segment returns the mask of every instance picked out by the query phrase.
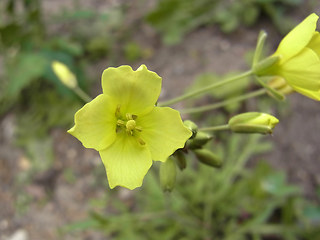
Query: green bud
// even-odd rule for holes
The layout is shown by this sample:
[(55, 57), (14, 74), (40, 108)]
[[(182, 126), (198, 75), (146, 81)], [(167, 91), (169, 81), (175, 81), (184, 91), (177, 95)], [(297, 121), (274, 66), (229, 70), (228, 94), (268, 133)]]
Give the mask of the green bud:
[(220, 168), (222, 165), (222, 158), (221, 158), (217, 155), (210, 151), (206, 149), (195, 149), (194, 152), (198, 160), (202, 163), (216, 168)]
[(174, 155), (175, 156), (177, 161), (176, 161), (179, 168), (181, 170), (185, 169), (187, 164), (186, 161), (186, 160), (185, 156), (183, 152), (179, 150), (177, 150)]
[(163, 163), (161, 163), (160, 168), (160, 184), (163, 191), (167, 191), (171, 192), (173, 190), (176, 180), (176, 168), (174, 160), (170, 157)]
[(262, 60), (253, 66), (253, 71), (256, 75), (260, 75), (264, 73), (263, 72), (274, 65), (279, 62), (280, 58), (279, 56), (271, 56)]
[(195, 137), (197, 133), (198, 129), (198, 126), (193, 122), (189, 120), (185, 120), (184, 123), (184, 124), (192, 133), (191, 139)]
[(230, 119), (228, 123), (229, 126), (231, 131), (238, 133), (252, 133), (271, 134), (273, 130), (277, 123), (278, 125), (279, 120), (273, 116), (265, 113), (253, 112), (249, 112), (247, 113), (243, 113), (235, 116)]
[(212, 135), (209, 134), (205, 132), (200, 132), (202, 131), (198, 132), (195, 138), (194, 139), (190, 139), (187, 143), (187, 147), (190, 149), (196, 149), (200, 148), (206, 144), (209, 141), (213, 138)]

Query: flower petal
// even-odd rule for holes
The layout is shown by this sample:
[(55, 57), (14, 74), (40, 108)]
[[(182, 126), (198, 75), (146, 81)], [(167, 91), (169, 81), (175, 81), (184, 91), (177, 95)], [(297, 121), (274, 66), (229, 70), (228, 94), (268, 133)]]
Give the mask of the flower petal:
[(155, 107), (151, 112), (137, 119), (137, 124), (142, 127), (142, 131), (140, 135), (143, 141), (145, 141), (147, 146), (151, 152), (152, 159), (158, 161), (166, 161), (166, 159), (178, 149), (184, 147), (186, 141), (190, 138), (192, 134), (190, 130), (186, 128), (182, 122), (179, 112), (168, 107)]
[(98, 151), (103, 149), (107, 147), (114, 142), (116, 135), (116, 119), (115, 115), (116, 107), (111, 105), (109, 97), (103, 94), (101, 94), (94, 99), (90, 102), (84, 105), (75, 115), (75, 125), (67, 132), (79, 139), (86, 148), (93, 148)]
[(319, 32), (315, 32), (313, 35), (313, 36), (307, 47), (308, 47), (314, 51), (318, 56), (320, 59), (320, 34)]
[(111, 146), (104, 150), (99, 152), (103, 162), (105, 166), (110, 188), (114, 188), (116, 186), (120, 186), (128, 188), (132, 190), (133, 189), (142, 185), (143, 179), (152, 164), (152, 160), (150, 152), (147, 147), (140, 144), (135, 137), (129, 136), (125, 133), (118, 135), (115, 141)]
[(302, 88), (297, 87), (293, 87), (295, 91), (296, 91), (310, 98), (315, 100), (320, 101), (320, 90), (316, 91), (307, 90)]
[(117, 68), (109, 68), (104, 71), (102, 77), (102, 83), (103, 93), (109, 95), (113, 100), (116, 104), (120, 104), (121, 112), (125, 113), (129, 113), (138, 115), (140, 114), (144, 114), (152, 110), (160, 94), (161, 88), (161, 83), (162, 79), (155, 72), (149, 71), (145, 65), (142, 65), (134, 72), (130, 66), (121, 66)]
[(320, 60), (316, 53), (312, 50), (308, 48), (304, 48), (300, 53), (283, 64), (279, 69), (278, 74), (284, 77), (288, 84), (293, 87), (295, 86), (301, 88), (308, 89), (314, 91), (320, 90)]
[(281, 58), (280, 62), (284, 62), (286, 61), (298, 53), (305, 47), (306, 47), (309, 42), (311, 39), (316, 28), (318, 17), (315, 13), (314, 13), (310, 15), (305, 19), (291, 31), (288, 33), (280, 43), (274, 55), (281, 55), (282, 58)]

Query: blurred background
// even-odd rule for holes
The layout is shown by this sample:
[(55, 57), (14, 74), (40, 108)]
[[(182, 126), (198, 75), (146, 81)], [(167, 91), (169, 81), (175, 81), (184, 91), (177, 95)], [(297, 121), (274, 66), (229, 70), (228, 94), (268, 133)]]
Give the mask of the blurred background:
[[(131, 191), (120, 188), (109, 190), (104, 168), (97, 152), (85, 148), (74, 138), (65, 132), (73, 125), (73, 115), (84, 103), (77, 95), (62, 84), (51, 69), (52, 60), (57, 60), (67, 65), (77, 77), (80, 87), (92, 97), (101, 93), (100, 76), (106, 67), (128, 64), (135, 69), (143, 63), (151, 70), (156, 72), (164, 79), (160, 100), (168, 99), (195, 88), (220, 80), (227, 75), (248, 69), (259, 31), (264, 28), (268, 34), (266, 55), (272, 53), (284, 35), (311, 12), (320, 13), (319, 0), (133, 0), (129, 1), (101, 0), (54, 0), (0, 0), (0, 236), (0, 240), (109, 239), (267, 239), (320, 239), (320, 152), (319, 148), (320, 114), (318, 103), (297, 94), (288, 97), (286, 102), (280, 103), (267, 97), (231, 105), (218, 110), (201, 114), (183, 116), (204, 125), (224, 124), (234, 113), (246, 111), (266, 111), (277, 116), (281, 120), (272, 136), (248, 136), (225, 133), (217, 133), (208, 147), (225, 160), (223, 169), (214, 169), (198, 164), (190, 155), (186, 170), (178, 171), (176, 187), (172, 193), (163, 193), (159, 184), (157, 163), (148, 174), (141, 188)], [(237, 84), (211, 92), (206, 97), (174, 105), (178, 109), (200, 105), (238, 95), (258, 87), (245, 79)]]

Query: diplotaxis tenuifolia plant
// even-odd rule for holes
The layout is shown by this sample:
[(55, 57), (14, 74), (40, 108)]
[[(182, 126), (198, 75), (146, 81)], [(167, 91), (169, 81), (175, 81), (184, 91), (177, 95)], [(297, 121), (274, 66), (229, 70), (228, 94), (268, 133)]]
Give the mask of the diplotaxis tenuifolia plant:
[[(211, 151), (202, 147), (213, 138), (208, 132), (224, 130), (229, 130), (235, 133), (250, 133), (271, 134), (279, 120), (270, 114), (257, 112), (241, 113), (231, 118), (226, 124), (217, 126), (209, 126), (198, 128), (198, 124), (187, 120), (183, 125), (179, 112), (166, 106), (188, 99), (203, 95), (209, 91), (223, 85), (231, 83), (245, 77), (250, 77), (263, 87), (255, 92), (242, 95), (222, 102), (191, 109), (183, 109), (182, 112), (191, 114), (196, 112), (207, 111), (235, 102), (262, 95), (267, 94), (279, 100), (285, 100), (285, 95), (295, 91), (315, 100), (320, 100), (320, 34), (315, 30), (318, 17), (314, 12), (284, 37), (275, 53), (269, 57), (261, 60), (261, 54), (267, 34), (263, 32), (259, 35), (251, 69), (243, 73), (163, 102), (157, 103), (161, 88), (161, 77), (149, 70), (143, 64), (135, 71), (129, 66), (112, 67), (105, 70), (102, 76), (102, 93), (81, 108), (75, 115), (75, 125), (68, 132), (80, 140), (85, 147), (98, 150), (105, 166), (110, 187), (120, 186), (133, 189), (142, 185), (143, 179), (152, 164), (152, 160), (163, 162), (160, 170), (161, 184), (165, 190), (172, 190), (174, 186), (176, 166), (177, 163), (181, 169), (185, 168), (184, 156), (192, 151), (200, 162), (211, 166), (218, 167), (222, 166), (222, 160)], [(89, 101), (75, 84), (69, 84), (64, 75), (70, 76), (69, 81), (73, 81), (73, 75), (55, 62), (52, 67), (63, 83), (77, 92), (85, 101)]]

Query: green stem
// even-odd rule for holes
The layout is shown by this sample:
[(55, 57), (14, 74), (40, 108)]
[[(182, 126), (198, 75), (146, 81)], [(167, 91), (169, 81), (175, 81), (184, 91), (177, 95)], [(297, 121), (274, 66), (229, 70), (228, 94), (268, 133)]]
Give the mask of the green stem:
[(184, 94), (180, 96), (164, 102), (158, 104), (159, 107), (164, 106), (170, 105), (184, 100), (187, 99), (192, 98), (198, 95), (202, 94), (215, 88), (232, 82), (236, 80), (244, 78), (249, 76), (253, 73), (252, 70), (250, 70), (248, 71), (243, 73), (236, 76), (231, 77), (226, 79), (212, 84), (208, 86), (194, 91), (189, 93)]
[(191, 108), (187, 109), (184, 109), (180, 111), (183, 114), (188, 114), (204, 112), (209, 110), (213, 110), (218, 108), (223, 107), (230, 104), (246, 100), (247, 99), (262, 95), (268, 92), (267, 91), (266, 89), (260, 89), (249, 93), (220, 102), (213, 104), (208, 105), (200, 107)]
[(92, 99), (92, 98), (81, 89), (82, 88), (77, 87), (76, 88), (72, 88), (73, 91), (74, 89), (74, 91), (83, 101), (87, 103), (93, 100)]
[(228, 124), (226, 124), (224, 125), (215, 126), (211, 127), (200, 128), (197, 130), (202, 131), (218, 131), (225, 130), (229, 130), (230, 128)]

